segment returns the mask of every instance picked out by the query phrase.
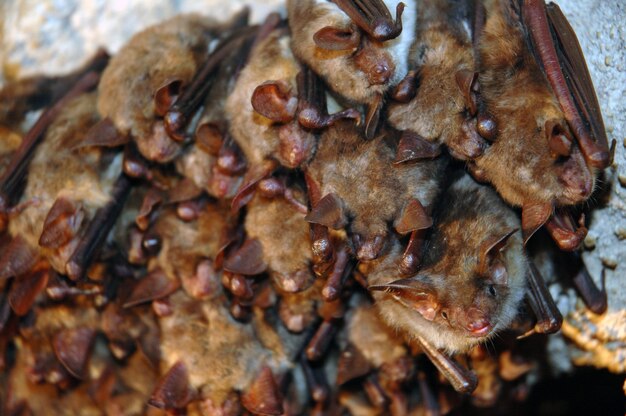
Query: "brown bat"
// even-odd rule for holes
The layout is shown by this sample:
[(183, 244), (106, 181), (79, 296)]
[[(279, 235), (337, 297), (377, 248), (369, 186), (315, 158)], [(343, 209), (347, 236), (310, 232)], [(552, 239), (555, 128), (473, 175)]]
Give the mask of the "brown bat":
[(574, 33), (558, 6), (552, 3), (546, 6), (541, 0), (518, 2), (499, 0), (484, 1), (486, 12), (486, 22), (477, 44), (479, 112), (493, 119), (498, 128), (495, 140), (471, 165), (471, 170), (481, 179), (491, 182), (508, 203), (522, 207), (522, 226), (525, 242), (544, 224), (561, 249), (570, 250), (576, 249), (586, 234), (582, 218), (578, 225), (557, 207), (578, 204), (588, 199), (595, 187), (595, 178), (610, 162), (608, 142), (595, 92), (581, 51)]
[(454, 157), (463, 160), (474, 158), (482, 153), (484, 140), (476, 132), (476, 95), (472, 88), (474, 73), (474, 55), (472, 45), (472, 34), (468, 24), (470, 20), (470, 2), (419, 0), (417, 4), (418, 15), (415, 41), (412, 46), (410, 57), (412, 70), (391, 95), (397, 100), (388, 107), (388, 120), (392, 126), (404, 132), (399, 149), (398, 158), (404, 160), (428, 158), (440, 151), (439, 146), (446, 145)]
[[(476, 184), (469, 176), (464, 175), (450, 186), (442, 199), (434, 227), (419, 272), (411, 277), (396, 279), (400, 250), (396, 242), (390, 254), (366, 271), (367, 278), (381, 315), (388, 324), (423, 345), (431, 358), (439, 348), (450, 353), (465, 352), (475, 345), (484, 342), (509, 326), (516, 314), (527, 287), (526, 278), (529, 268), (523, 249), (518, 219), (514, 212), (504, 204), (490, 188)], [(472, 388), (471, 381), (455, 384), (455, 388), (463, 390)], [(449, 363), (442, 365), (440, 360), (438, 366), (445, 369), (450, 367)]]
[(354, 110), (346, 110), (330, 116), (326, 113), (326, 103), (322, 85), (314, 75), (300, 65), (292, 54), (290, 47), (290, 37), (284, 28), (278, 28), (264, 38), (259, 40), (251, 55), (249, 63), (242, 71), (233, 90), (226, 103), (227, 117), (231, 127), (231, 134), (245, 155), (249, 166), (244, 182), (233, 202), (233, 209), (239, 209), (251, 196), (252, 187), (260, 180), (268, 176), (280, 165), (292, 169), (299, 167), (308, 162), (315, 152), (317, 141), (317, 137), (314, 130), (329, 126), (341, 118), (358, 118), (359, 114)]
[(265, 321), (261, 314), (254, 318), (252, 325), (240, 323), (231, 318), (222, 298), (201, 302), (192, 299), (179, 291), (170, 298), (173, 313), (160, 319), (162, 338), (161, 348), (163, 356), (161, 366), (165, 374), (152, 396), (151, 404), (165, 409), (182, 408), (192, 401), (200, 399), (213, 408), (223, 408), (234, 390), (241, 391), (241, 404), (251, 412), (265, 414), (282, 414), (282, 401), (276, 380), (272, 373), (284, 373), (291, 365), (292, 353), (286, 334), (281, 332)]
[[(22, 200), (23, 210), (9, 222), (9, 233), (15, 237), (11, 244), (13, 255), (3, 257), (3, 274), (18, 275), (30, 269), (40, 255), (46, 258), (54, 269), (62, 274), (70, 273), (67, 265), (77, 249), (84, 247), (94, 250), (94, 242), (84, 240), (92, 227), (90, 223), (99, 210), (109, 206), (111, 202), (123, 203), (123, 195), (114, 195), (121, 172), (121, 154), (85, 144), (86, 131), (98, 121), (95, 93), (80, 96), (71, 101), (49, 127), (43, 142), (36, 150), (31, 163), (28, 179)], [(115, 215), (108, 215), (108, 222), (115, 221)]]
[(438, 192), (443, 171), (446, 165), (446, 158), (408, 163), (394, 164), (397, 135), (394, 131), (386, 131), (373, 140), (364, 142), (362, 134), (351, 122), (341, 122), (329, 128), (322, 134), (317, 154), (307, 168), (307, 174), (309, 178), (309, 193), (313, 191), (321, 197), (305, 219), (311, 223), (334, 229), (345, 228), (354, 245), (354, 250), (358, 259), (364, 261), (376, 259), (385, 251), (390, 232), (389, 223), (401, 234), (427, 229), (431, 224), (430, 211)]
[[(134, 35), (112, 60), (103, 74), (99, 87), (98, 110), (104, 121), (92, 132), (93, 140), (104, 141), (115, 144), (133, 139), (140, 153), (148, 160), (164, 163), (171, 161), (180, 153), (181, 144), (169, 136), (164, 125), (163, 118), (179, 91), (191, 83), (202, 64), (206, 59), (210, 42), (229, 30), (231, 23), (219, 24), (214, 20), (195, 14), (178, 16), (159, 24), (150, 27)], [(236, 25), (240, 17), (236, 16), (232, 24)]]
[[(368, 107), (366, 119), (366, 136), (371, 139), (376, 131), (381, 113), (385, 92), (403, 78), (408, 70), (408, 52), (415, 35), (416, 6), (414, 0), (402, 2), (390, 0), (338, 1), (310, 0), (301, 1), (291, 0), (287, 2), (289, 22), (292, 34), (292, 48), (295, 56), (311, 68), (342, 98), (352, 103), (366, 104)], [(391, 16), (390, 11), (396, 9), (395, 23)]]

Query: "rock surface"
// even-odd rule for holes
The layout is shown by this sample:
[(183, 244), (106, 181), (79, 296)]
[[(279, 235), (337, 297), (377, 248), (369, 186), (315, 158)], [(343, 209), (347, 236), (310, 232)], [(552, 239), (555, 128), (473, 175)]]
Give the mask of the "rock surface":
[[(626, 119), (626, 26), (623, 22), (626, 15), (626, 3), (616, 0), (560, 0), (559, 4), (575, 29), (588, 63), (603, 113), (609, 139), (618, 141), (614, 165), (607, 169), (603, 186), (610, 188), (608, 201), (601, 201), (593, 212), (588, 237), (585, 242), (584, 260), (596, 282), (600, 282), (602, 269), (606, 269), (606, 284), (610, 308), (603, 316), (596, 316), (586, 310), (571, 288), (552, 285), (551, 290), (565, 318), (562, 334), (551, 338), (550, 351), (560, 351), (551, 358), (556, 370), (567, 371), (573, 365), (593, 365), (619, 372), (626, 372), (626, 294), (622, 279), (626, 271)], [(101, 45), (114, 54), (133, 33), (177, 13), (195, 11), (218, 17), (228, 16), (247, 4), (252, 4), (252, 20), (257, 23), (271, 10), (284, 11), (284, 0), (232, 0), (226, 1), (204, 0), (137, 0), (130, 2), (98, 0), (20, 0), (0, 3), (0, 86), (5, 82), (37, 73), (60, 74), (81, 66)], [(570, 340), (566, 344), (562, 336)]]

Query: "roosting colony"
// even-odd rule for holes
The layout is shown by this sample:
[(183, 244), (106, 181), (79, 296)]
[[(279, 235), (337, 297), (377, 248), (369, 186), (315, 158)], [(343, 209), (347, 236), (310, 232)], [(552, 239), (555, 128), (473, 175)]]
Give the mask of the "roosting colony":
[[(246, 11), (223, 23), (197, 15), (181, 15), (138, 33), (112, 58), (101, 52), (82, 70), (58, 79), (28, 79), (1, 91), (2, 141), (0, 299), (1, 404), (6, 414), (179, 414), (438, 414), (462, 404), (470, 391), (475, 404), (489, 405), (523, 399), (527, 391), (526, 373), (539, 365), (516, 336), (557, 331), (562, 318), (524, 246), (537, 230), (544, 226), (558, 246), (578, 262), (576, 251), (587, 231), (578, 205), (588, 199), (611, 156), (595, 94), (576, 38), (558, 6), (538, 0), (332, 0), (289, 0), (286, 19), (271, 14), (261, 26), (248, 26)], [(607, 298), (583, 271), (573, 283), (590, 309), (601, 314)], [(15, 132), (27, 111), (47, 108), (21, 142)]]

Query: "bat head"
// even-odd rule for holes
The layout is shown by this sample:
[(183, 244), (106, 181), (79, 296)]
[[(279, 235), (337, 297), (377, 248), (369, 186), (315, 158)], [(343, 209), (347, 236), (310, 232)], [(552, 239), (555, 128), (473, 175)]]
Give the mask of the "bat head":
[[(312, 68), (338, 94), (352, 101), (362, 103), (371, 103), (391, 86), (399, 82), (408, 70), (407, 54), (414, 32), (412, 25), (407, 25), (396, 38), (385, 40), (378, 40), (360, 27), (341, 9), (332, 2), (308, 1), (290, 1), (288, 5), (294, 54)], [(408, 13), (408, 6), (403, 19), (409, 21), (413, 12)]]

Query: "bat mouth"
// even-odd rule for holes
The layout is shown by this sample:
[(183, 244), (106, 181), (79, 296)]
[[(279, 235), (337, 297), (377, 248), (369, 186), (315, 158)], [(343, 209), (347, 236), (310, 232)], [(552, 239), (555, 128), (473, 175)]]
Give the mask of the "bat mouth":
[(485, 326), (480, 326), (484, 324), (480, 324), (479, 326), (476, 326), (476, 325), (471, 328), (468, 328), (468, 332), (470, 336), (478, 338), (482, 337), (486, 337), (488, 335), (492, 332), (493, 327), (491, 324), (487, 323), (483, 325)]

